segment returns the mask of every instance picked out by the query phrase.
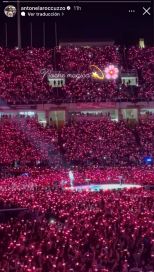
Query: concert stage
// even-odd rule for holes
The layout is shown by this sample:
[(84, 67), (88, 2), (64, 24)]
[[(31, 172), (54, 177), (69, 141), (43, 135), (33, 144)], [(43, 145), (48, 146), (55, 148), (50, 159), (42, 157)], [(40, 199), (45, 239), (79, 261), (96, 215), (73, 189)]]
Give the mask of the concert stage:
[(84, 191), (89, 191), (93, 192), (91, 191), (110, 190), (119, 190), (127, 188), (127, 189), (134, 188), (139, 188), (143, 187), (141, 185), (129, 184), (121, 184), (123, 185), (117, 184), (91, 184), (89, 185), (84, 185), (69, 187), (65, 187), (65, 190), (70, 190), (79, 192)]

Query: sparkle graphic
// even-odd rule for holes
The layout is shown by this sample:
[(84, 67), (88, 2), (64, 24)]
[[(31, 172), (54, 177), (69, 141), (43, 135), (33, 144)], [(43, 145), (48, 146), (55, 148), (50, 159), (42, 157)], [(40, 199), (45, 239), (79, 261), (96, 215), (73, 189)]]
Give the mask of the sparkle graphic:
[(110, 80), (114, 80), (118, 78), (119, 74), (119, 70), (116, 66), (112, 65), (107, 66), (104, 70), (104, 71), (99, 68), (99, 67), (95, 65), (91, 65), (90, 68), (92, 68), (92, 73), (91, 75), (93, 79), (103, 80), (105, 79)]
[(104, 79), (104, 74), (102, 70), (98, 67), (96, 65), (92, 65), (89, 67), (94, 68), (95, 68), (95, 71), (92, 72), (92, 78), (102, 80)]

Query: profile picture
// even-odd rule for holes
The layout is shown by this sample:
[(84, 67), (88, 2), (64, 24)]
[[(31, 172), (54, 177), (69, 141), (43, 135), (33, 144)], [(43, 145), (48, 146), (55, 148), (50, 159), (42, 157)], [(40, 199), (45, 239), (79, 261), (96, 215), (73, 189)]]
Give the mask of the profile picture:
[(4, 12), (7, 17), (14, 17), (16, 14), (16, 7), (11, 5), (9, 5), (5, 7)]

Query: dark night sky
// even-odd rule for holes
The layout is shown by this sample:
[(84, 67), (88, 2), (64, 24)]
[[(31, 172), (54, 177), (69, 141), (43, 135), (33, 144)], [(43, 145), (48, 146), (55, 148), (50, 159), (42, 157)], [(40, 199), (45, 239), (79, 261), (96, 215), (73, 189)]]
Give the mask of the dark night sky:
[[(90, 3), (86, 4), (80, 3), (76, 3), (79, 1), (74, 1), (74, 3), (69, 3), (73, 11), (66, 11), (67, 15), (60, 18), (55, 17), (45, 18), (43, 17), (39, 18), (25, 17), (21, 17), (22, 37), (22, 46), (30, 46), (30, 22), (32, 22), (33, 28), (33, 46), (38, 47), (43, 46), (43, 22), (46, 22), (46, 46), (49, 47), (54, 45), (54, 22), (57, 21), (58, 39), (60, 41), (68, 41), (72, 40), (77, 41), (91, 41), (114, 40), (118, 43), (126, 44), (136, 44), (139, 38), (144, 37), (147, 44), (153, 45), (153, 17), (148, 15), (143, 16), (143, 6), (146, 8), (151, 6), (151, 13), (152, 11), (152, 7), (150, 3), (108, 3), (98, 4)], [(17, 46), (17, 30), (16, 32), (17, 16), (14, 18), (7, 18), (4, 14), (1, 18), (0, 45), (5, 47), (5, 24), (7, 21), (8, 35), (8, 47)], [(74, 4), (82, 7), (82, 11), (75, 12), (73, 9)], [(69, 1), (63, 1), (63, 4), (56, 4), (60, 6), (67, 6)], [(129, 9), (134, 9), (136, 13), (128, 13)], [(38, 6), (38, 2), (34, 2), (31, 6)], [(29, 3), (23, 3), (22, 6), (30, 5)], [(2, 11), (6, 5), (3, 4)], [(46, 2), (46, 6), (50, 4)], [(43, 5), (40, 2), (39, 5)]]

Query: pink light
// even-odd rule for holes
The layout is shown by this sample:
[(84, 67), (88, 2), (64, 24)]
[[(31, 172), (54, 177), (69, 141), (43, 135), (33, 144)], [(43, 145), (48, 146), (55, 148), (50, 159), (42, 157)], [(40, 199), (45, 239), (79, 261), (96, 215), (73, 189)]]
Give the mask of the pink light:
[(118, 78), (119, 74), (119, 72), (118, 68), (113, 65), (109, 65), (109, 66), (105, 68), (104, 73), (105, 71), (105, 78), (111, 80), (109, 79), (114, 79), (114, 80)]

